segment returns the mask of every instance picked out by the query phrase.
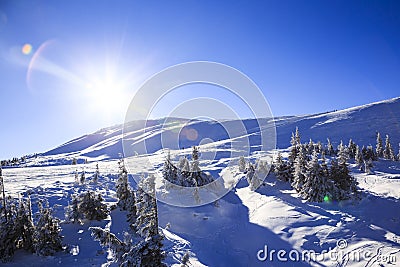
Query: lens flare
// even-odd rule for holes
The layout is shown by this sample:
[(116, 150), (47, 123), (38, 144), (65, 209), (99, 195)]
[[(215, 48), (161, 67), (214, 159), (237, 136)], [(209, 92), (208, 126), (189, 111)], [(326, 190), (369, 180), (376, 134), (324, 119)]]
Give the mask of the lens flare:
[(28, 55), (31, 54), (32, 50), (32, 45), (28, 43), (27, 43), (23, 45), (21, 50), (24, 55)]

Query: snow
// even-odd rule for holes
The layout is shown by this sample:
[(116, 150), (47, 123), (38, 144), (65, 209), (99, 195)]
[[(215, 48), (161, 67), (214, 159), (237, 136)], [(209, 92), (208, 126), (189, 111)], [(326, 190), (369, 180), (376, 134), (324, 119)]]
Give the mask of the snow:
[[(253, 120), (245, 120), (246, 132), (236, 132), (234, 137), (218, 130), (221, 125), (205, 121), (193, 121), (189, 124), (201, 138), (210, 138), (209, 142), (199, 146), (205, 156), (199, 160), (202, 169), (219, 178), (221, 189), (235, 187), (215, 203), (194, 207), (178, 207), (165, 204), (162, 198), (179, 197), (185, 202), (192, 197), (185, 191), (168, 193), (158, 179), (157, 186), (159, 199), (159, 224), (164, 235), (164, 247), (167, 253), (166, 263), (170, 266), (179, 266), (185, 252), (190, 252), (190, 266), (400, 266), (400, 163), (381, 159), (373, 165), (372, 174), (361, 173), (351, 161), (350, 167), (362, 190), (362, 200), (354, 202), (311, 203), (303, 201), (290, 186), (270, 175), (265, 179), (265, 185), (255, 191), (250, 190), (243, 174), (235, 165), (239, 158), (230, 153), (230, 143), (238, 138), (249, 137), (252, 154), (245, 159), (254, 161), (259, 155), (268, 156), (258, 150), (260, 139), (260, 130)], [(52, 150), (29, 159), (25, 167), (3, 169), (6, 193), (16, 197), (21, 193), (30, 191), (34, 210), (39, 199), (46, 197), (54, 208), (55, 216), (64, 220), (64, 210), (73, 193), (91, 189), (101, 193), (109, 208), (116, 203), (115, 183), (117, 179), (119, 155), (122, 151), (121, 141), (122, 129), (117, 125), (70, 141)], [(380, 131), (382, 135), (389, 134), (396, 153), (400, 137), (400, 98), (389, 100), (343, 110), (315, 115), (291, 116), (276, 118), (278, 145), (284, 158), (287, 154), (291, 132), (298, 126), (304, 143), (311, 137), (315, 142), (320, 141), (325, 143), (328, 136), (336, 146), (342, 138), (346, 144), (350, 137), (359, 145), (375, 144), (375, 131)], [(1, 266), (117, 266), (109, 262), (111, 254), (90, 236), (89, 226), (108, 228), (120, 238), (127, 229), (126, 213), (114, 208), (108, 218), (102, 221), (85, 221), (82, 225), (61, 223), (66, 250), (50, 257), (41, 257), (18, 250), (12, 261)], [(135, 178), (148, 168), (152, 172), (161, 173), (164, 155), (161, 149), (160, 135), (186, 124), (188, 120), (175, 118), (166, 125), (162, 125), (162, 121), (152, 121), (144, 134), (133, 121), (129, 127), (129, 137), (136, 143), (151, 141), (152, 147), (149, 155), (140, 154), (129, 159), (129, 182), (135, 187)], [(270, 250), (298, 251), (311, 250), (323, 254), (324, 258), (305, 262), (281, 262), (275, 257), (272, 262), (268, 259), (263, 262), (257, 259), (257, 253), (266, 247)], [(191, 153), (190, 147), (193, 142), (187, 140), (178, 145), (186, 149), (171, 150), (171, 157), (177, 159), (182, 155)], [(74, 183), (75, 170), (79, 172), (85, 169), (87, 185), (78, 185)], [(350, 257), (358, 251), (367, 252), (369, 258), (358, 261)], [(88, 160), (88, 164), (69, 165), (74, 157)], [(91, 183), (98, 162), (100, 176), (98, 184)], [(397, 261), (389, 263), (382, 256), (390, 254)], [(336, 260), (328, 255), (333, 252), (337, 253)], [(200, 198), (207, 197), (200, 191)]]

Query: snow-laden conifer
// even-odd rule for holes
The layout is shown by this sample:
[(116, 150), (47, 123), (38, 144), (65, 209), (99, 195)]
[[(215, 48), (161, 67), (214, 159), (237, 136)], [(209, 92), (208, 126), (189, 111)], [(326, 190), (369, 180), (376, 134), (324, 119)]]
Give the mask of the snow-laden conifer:
[(59, 224), (60, 220), (52, 216), (52, 209), (48, 207), (48, 202), (46, 201), (44, 206), (41, 200), (38, 205), (39, 209), (37, 216), (37, 222), (35, 227), (34, 240), (34, 249), (37, 255), (46, 256), (53, 255), (57, 252), (62, 250), (62, 238), (60, 234), (61, 229)]
[(392, 146), (390, 142), (390, 138), (389, 135), (386, 135), (385, 146), (385, 148), (383, 152), (384, 159), (395, 160), (395, 155)]
[(381, 135), (378, 131), (377, 135), (376, 144), (376, 151), (375, 149), (377, 157), (383, 157), (383, 145)]

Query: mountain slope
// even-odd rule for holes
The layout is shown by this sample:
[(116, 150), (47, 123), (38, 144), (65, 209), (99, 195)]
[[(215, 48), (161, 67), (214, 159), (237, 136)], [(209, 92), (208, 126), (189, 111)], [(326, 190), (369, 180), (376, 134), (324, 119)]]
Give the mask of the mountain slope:
[[(330, 138), (333, 144), (337, 145), (342, 139), (346, 144), (351, 137), (358, 145), (375, 145), (376, 132), (380, 132), (384, 139), (386, 133), (390, 135), (392, 145), (396, 151), (400, 140), (400, 97), (392, 99), (327, 113), (311, 115), (276, 117), (274, 121), (277, 133), (277, 148), (287, 148), (289, 144), (291, 134), (298, 126), (301, 133), (303, 142), (307, 142), (311, 138), (315, 141), (326, 143), (326, 138)], [(215, 141), (227, 140), (233, 137), (218, 123), (205, 121), (189, 121), (185, 119), (174, 118), (167, 121), (163, 120), (151, 120), (147, 122), (145, 130), (139, 123), (132, 122), (126, 127), (125, 135), (133, 140), (137, 145), (145, 143), (148, 149), (147, 153), (153, 153), (161, 149), (168, 139), (173, 140), (176, 129), (180, 130), (179, 135), (179, 144), (173, 144), (175, 149), (184, 148), (199, 144), (200, 141), (206, 138)], [(86, 158), (93, 160), (114, 159), (119, 158), (122, 152), (122, 124), (102, 129), (92, 134), (85, 135), (79, 138), (70, 141), (56, 148), (41, 154), (47, 158)], [(249, 136), (251, 144), (260, 143), (260, 130), (255, 119), (250, 119), (242, 121), (223, 122), (227, 124), (243, 124), (247, 132), (236, 132), (234, 136)], [(195, 137), (189, 138), (183, 135), (185, 128), (196, 133)], [(263, 123), (270, 123), (272, 119), (262, 119)], [(139, 154), (146, 153), (138, 150)], [(181, 130), (183, 125), (187, 126)]]

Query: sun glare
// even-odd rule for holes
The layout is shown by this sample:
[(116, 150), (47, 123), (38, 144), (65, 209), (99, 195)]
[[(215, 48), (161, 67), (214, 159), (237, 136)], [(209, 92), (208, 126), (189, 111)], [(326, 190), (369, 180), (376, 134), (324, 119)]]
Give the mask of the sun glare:
[(112, 79), (106, 79), (102, 80), (98, 80), (87, 83), (85, 87), (88, 96), (90, 100), (90, 107), (93, 111), (102, 113), (109, 116), (115, 115), (117, 113), (124, 111), (125, 107), (126, 97), (125, 86), (116, 81)]

